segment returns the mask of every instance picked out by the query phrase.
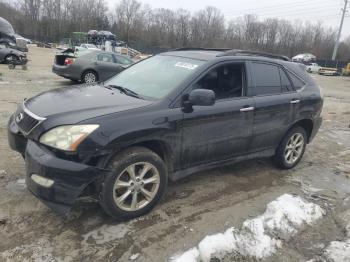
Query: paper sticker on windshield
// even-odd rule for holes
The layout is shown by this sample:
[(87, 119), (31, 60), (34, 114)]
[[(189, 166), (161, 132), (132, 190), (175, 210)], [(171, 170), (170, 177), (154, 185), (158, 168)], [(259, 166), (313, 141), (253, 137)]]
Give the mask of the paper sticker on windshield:
[(175, 67), (180, 67), (185, 68), (191, 70), (193, 70), (198, 67), (198, 65), (189, 63), (181, 62), (177, 62), (175, 65)]

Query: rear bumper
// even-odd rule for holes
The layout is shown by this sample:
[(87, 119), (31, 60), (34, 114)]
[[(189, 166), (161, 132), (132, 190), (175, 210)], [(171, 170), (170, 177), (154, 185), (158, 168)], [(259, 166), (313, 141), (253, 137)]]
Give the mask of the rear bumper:
[(322, 123), (322, 117), (318, 117), (314, 119), (313, 122), (313, 127), (309, 140), (310, 143), (313, 140), (317, 133)]
[(54, 64), (52, 67), (52, 72), (58, 75), (69, 79), (76, 80), (80, 80), (80, 76), (79, 76), (72, 72), (72, 69), (68, 66), (62, 66)]
[[(34, 141), (27, 139), (15, 131), (15, 125), (11, 117), (8, 127), (8, 138), (10, 147), (14, 150), (19, 152), (25, 157), (26, 175), (26, 183), (28, 190), (45, 204), (55, 211), (62, 214), (67, 212), (75, 203), (77, 199), (88, 185), (102, 176), (107, 175), (107, 170), (59, 158), (50, 151)], [(34, 174), (43, 178), (54, 182), (49, 187), (36, 183), (32, 177)]]

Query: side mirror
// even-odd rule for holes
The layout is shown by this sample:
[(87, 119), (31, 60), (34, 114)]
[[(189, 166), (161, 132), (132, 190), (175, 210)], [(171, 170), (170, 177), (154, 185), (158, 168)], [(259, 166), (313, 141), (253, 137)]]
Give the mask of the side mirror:
[(191, 105), (204, 106), (211, 106), (215, 104), (215, 95), (214, 91), (205, 89), (195, 89), (194, 91), (193, 89), (189, 95), (188, 101)]

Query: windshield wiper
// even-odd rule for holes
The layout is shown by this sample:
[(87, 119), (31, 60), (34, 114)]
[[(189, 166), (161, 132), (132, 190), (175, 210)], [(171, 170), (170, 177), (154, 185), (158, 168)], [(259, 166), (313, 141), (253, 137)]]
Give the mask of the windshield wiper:
[(127, 88), (121, 86), (115, 85), (107, 85), (106, 87), (118, 89), (119, 90), (123, 93), (127, 95), (135, 97), (141, 99), (143, 99), (139, 94)]

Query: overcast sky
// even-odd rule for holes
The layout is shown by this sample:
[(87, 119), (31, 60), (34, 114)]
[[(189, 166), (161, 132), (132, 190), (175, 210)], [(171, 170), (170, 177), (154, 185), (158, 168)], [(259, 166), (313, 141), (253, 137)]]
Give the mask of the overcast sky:
[[(344, 0), (258, 0), (260, 1), (254, 0), (137, 0), (144, 4), (148, 4), (154, 8), (165, 8), (174, 9), (183, 8), (193, 12), (210, 5), (219, 8), (223, 13), (227, 19), (238, 17), (247, 14), (255, 14), (262, 18), (271, 17), (284, 18), (292, 21), (297, 19), (302, 20), (308, 20), (312, 22), (322, 21), (324, 25), (328, 25), (337, 28), (339, 27), (341, 16), (341, 10), (344, 4)], [(342, 39), (346, 36), (350, 35), (350, 11), (348, 11), (344, 23), (342, 34)], [(119, 0), (106, 0), (112, 9)], [(349, 3), (347, 10), (350, 10)]]

